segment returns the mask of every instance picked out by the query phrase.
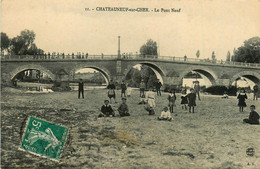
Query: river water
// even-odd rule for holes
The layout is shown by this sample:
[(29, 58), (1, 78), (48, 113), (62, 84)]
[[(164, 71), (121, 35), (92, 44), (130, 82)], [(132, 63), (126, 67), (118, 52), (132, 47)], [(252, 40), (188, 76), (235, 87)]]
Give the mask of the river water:
[[(27, 90), (28, 92), (35, 93), (48, 93), (53, 92), (51, 89), (53, 85), (54, 84), (44, 84), (38, 83), (22, 82), (18, 82), (17, 84), (19, 88), (21, 88)], [(190, 87), (194, 86), (193, 85), (193, 81), (197, 80), (199, 81), (201, 86), (205, 86), (208, 87), (212, 85), (208, 82), (210, 81), (206, 81), (203, 79), (198, 79), (190, 78), (188, 79), (183, 79), (183, 86)], [(85, 84), (84, 86), (84, 90), (95, 90), (102, 89), (106, 88), (106, 84), (98, 85), (89, 84)], [(238, 88), (239, 87), (246, 87), (250, 86), (252, 90), (254, 83), (243, 81), (237, 81)], [(70, 87), (73, 91), (78, 90), (78, 83), (70, 83)]]

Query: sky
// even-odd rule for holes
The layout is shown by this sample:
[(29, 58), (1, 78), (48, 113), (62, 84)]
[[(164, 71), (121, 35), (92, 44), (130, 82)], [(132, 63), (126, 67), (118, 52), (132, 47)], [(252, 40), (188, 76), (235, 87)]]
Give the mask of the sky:
[[(216, 58), (225, 60), (228, 50), (233, 54), (233, 49), (241, 46), (245, 40), (256, 36), (260, 36), (260, 0), (196, 0), (192, 1), (184, 0), (130, 0), (104, 0), (45, 0), (2, 0), (1, 5), (1, 32), (4, 32), (11, 38), (19, 35), (22, 30), (26, 29), (33, 30), (36, 35), (35, 44), (46, 52), (61, 52), (70, 53), (82, 52), (92, 54), (117, 54), (118, 48), (118, 36), (120, 36), (121, 53), (138, 52), (140, 48), (149, 38), (159, 43), (159, 56), (169, 56), (182, 57), (186, 55), (190, 58), (195, 58), (197, 50), (200, 50), (200, 58), (211, 58), (211, 52), (215, 50)], [(140, 8), (149, 8), (149, 12), (122, 12), (96, 11), (96, 7), (117, 7)], [(154, 8), (174, 9), (181, 9), (180, 12), (153, 12)], [(85, 11), (85, 8), (90, 8), (92, 11)]]

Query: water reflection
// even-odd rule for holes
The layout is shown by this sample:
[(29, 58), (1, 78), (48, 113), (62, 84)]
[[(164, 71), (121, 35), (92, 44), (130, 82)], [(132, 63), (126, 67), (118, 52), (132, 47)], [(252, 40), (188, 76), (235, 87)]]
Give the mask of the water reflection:
[[(100, 89), (104, 89), (107, 87), (105, 85), (99, 86), (90, 86), (84, 85), (84, 90), (93, 90)], [(78, 90), (78, 85), (76, 84), (70, 84), (70, 86), (71, 90), (76, 91), (74, 90)]]
[(27, 88), (27, 92), (25, 93), (51, 93), (54, 91), (52, 89), (48, 88), (46, 87), (48, 86), (36, 86), (34, 87), (25, 87)]

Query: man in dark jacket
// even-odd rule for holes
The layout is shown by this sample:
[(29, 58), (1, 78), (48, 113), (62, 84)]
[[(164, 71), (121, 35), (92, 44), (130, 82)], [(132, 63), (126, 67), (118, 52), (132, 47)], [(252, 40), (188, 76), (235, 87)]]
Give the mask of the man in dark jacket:
[(162, 86), (162, 84), (159, 79), (157, 79), (156, 86), (156, 91), (158, 96), (161, 96), (161, 91), (160, 90)]
[(78, 85), (78, 97), (80, 100), (80, 92), (82, 95), (83, 100), (84, 98), (84, 83), (81, 78)]
[(259, 125), (259, 115), (255, 110), (255, 105), (251, 105), (250, 107), (251, 113), (250, 111), (249, 119), (244, 119), (243, 121), (246, 123)]
[(127, 87), (124, 81), (122, 81), (121, 86), (121, 96), (122, 98), (124, 94), (124, 97), (126, 97), (126, 93)]

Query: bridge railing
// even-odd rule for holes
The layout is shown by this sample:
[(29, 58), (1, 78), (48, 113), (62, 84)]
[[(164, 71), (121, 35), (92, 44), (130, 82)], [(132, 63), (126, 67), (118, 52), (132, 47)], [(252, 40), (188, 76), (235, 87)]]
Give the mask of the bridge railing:
[(1, 60), (68, 60), (85, 59), (116, 59), (117, 57), (117, 55), (3, 55), (5, 56), (1, 56)]
[[(138, 60), (148, 60), (146, 61), (161, 60), (169, 61), (178, 62), (201, 63), (206, 64), (231, 65), (239, 66), (252, 67), (260, 67), (260, 63), (252, 63), (236, 62), (219, 60), (201, 59), (194, 58), (180, 57), (164, 56), (146, 55), (121, 55), (121, 59)], [(91, 60), (102, 59), (107, 60), (114, 59), (118, 58), (118, 55), (104, 55), (100, 54), (102, 55), (1, 55), (1, 60)]]

